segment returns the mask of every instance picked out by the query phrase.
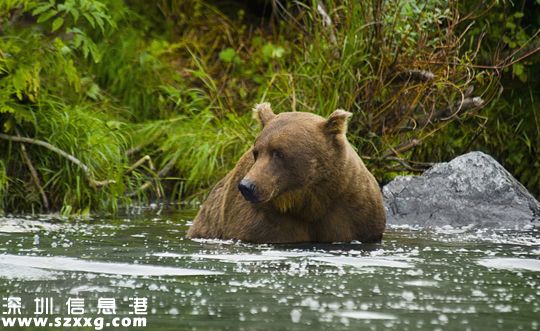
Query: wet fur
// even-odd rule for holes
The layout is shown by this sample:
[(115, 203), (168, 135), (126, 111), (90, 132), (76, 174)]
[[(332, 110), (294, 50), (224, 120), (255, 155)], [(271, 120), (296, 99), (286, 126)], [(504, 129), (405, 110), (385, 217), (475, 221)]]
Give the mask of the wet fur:
[[(210, 238), (233, 239), (258, 243), (331, 242), (346, 242), (357, 240), (364, 242), (376, 242), (381, 240), (386, 221), (381, 193), (377, 183), (360, 158), (345, 138), (343, 124), (328, 123), (329, 120), (307, 113), (296, 113), (289, 115), (266, 113), (263, 119), (273, 125), (262, 132), (254, 146), (269, 144), (265, 137), (269, 137), (296, 150), (296, 154), (300, 153), (299, 164), (290, 164), (292, 170), (296, 166), (302, 166), (301, 172), (308, 174), (300, 186), (280, 192), (281, 188), (287, 186), (279, 172), (271, 176), (266, 173), (259, 173), (259, 167), (264, 167), (263, 161), (255, 167), (255, 160), (251, 149), (242, 156), (234, 169), (223, 178), (214, 188), (201, 208), (188, 232), (189, 238)], [(264, 191), (271, 200), (261, 203), (250, 203), (244, 199), (237, 188), (238, 184), (248, 173), (252, 176), (262, 176)], [(324, 128), (318, 134), (318, 127)]]

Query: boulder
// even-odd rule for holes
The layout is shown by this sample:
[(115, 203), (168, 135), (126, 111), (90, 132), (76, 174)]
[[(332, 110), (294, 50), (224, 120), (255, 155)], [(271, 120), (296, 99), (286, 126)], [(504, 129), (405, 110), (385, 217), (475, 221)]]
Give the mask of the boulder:
[(540, 220), (540, 203), (500, 164), (490, 156), (480, 152), (471, 152), (453, 159), (449, 162), (436, 164), (419, 176), (399, 176), (383, 187), (383, 191), (388, 225), (408, 225), (428, 228), (449, 226), (456, 227), (476, 227), (498, 229), (525, 229), (530, 228)]

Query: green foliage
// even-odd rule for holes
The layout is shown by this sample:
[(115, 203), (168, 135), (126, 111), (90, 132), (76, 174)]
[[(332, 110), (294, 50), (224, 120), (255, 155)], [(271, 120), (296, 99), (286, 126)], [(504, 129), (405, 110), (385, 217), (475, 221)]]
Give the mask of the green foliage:
[[(125, 153), (127, 146), (126, 138), (121, 132), (110, 125), (108, 116), (95, 109), (87, 108), (83, 105), (69, 106), (64, 106), (60, 104), (47, 104), (36, 115), (37, 122), (41, 123), (36, 133), (36, 138), (46, 141), (67, 152), (74, 155), (86, 165), (97, 179), (103, 179), (116, 180), (115, 184), (109, 185), (95, 191), (87, 190), (85, 174), (79, 168), (74, 166), (66, 159), (57, 155), (49, 155), (34, 159), (35, 165), (42, 175), (45, 189), (54, 192), (65, 192), (61, 200), (51, 202), (56, 205), (70, 208), (75, 211), (82, 206), (100, 210), (115, 209), (115, 205), (109, 204), (116, 203), (107, 197), (113, 196), (120, 200), (124, 193), (123, 173), (128, 163)], [(49, 170), (58, 169), (53, 173)]]
[[(325, 116), (339, 107), (354, 112), (348, 136), (380, 180), (387, 180), (398, 173), (424, 169), (427, 162), (445, 160), (473, 148), (490, 150), (534, 191), (540, 180), (535, 164), (539, 145), (538, 122), (535, 89), (530, 94), (499, 95), (497, 71), (484, 64), (502, 64), (509, 84), (537, 84), (533, 58), (517, 59), (527, 51), (539, 16), (498, 1), (478, 18), (463, 14), (477, 9), (448, 2), (404, 0), (361, 2), (353, 1), (287, 2), (268, 17), (260, 17), (239, 5), (193, 0), (182, 1), (132, 2), (120, 0), (10, 0), (0, 2), (0, 133), (13, 137), (25, 137), (48, 143), (77, 159), (80, 164), (40, 144), (25, 143), (27, 154), (38, 175), (38, 181), (30, 174), (20, 142), (2, 140), (0, 147), (0, 208), (11, 211), (50, 209), (67, 214), (117, 210), (121, 206), (160, 199), (171, 200), (199, 197), (229, 170), (254, 139), (258, 129), (251, 119), (251, 108), (259, 101), (270, 101), (276, 111), (311, 111)], [(456, 105), (479, 96), (486, 102), (463, 109)], [(492, 39), (484, 36), (486, 27), (496, 34)], [(503, 51), (497, 49), (502, 41)]]
[[(516, 61), (517, 57), (523, 54), (520, 50), (530, 50), (531, 44), (537, 36), (540, 23), (538, 16), (540, 9), (540, 5), (523, 1), (511, 2), (505, 1), (490, 3), (492, 7), (484, 8), (485, 5), (472, 4), (464, 5), (462, 11), (469, 11), (490, 9), (485, 15), (481, 17), (479, 22), (470, 29), (469, 37), (472, 38), (485, 34), (481, 49), (479, 51), (481, 60), (501, 67), (503, 72), (511, 75), (512, 78), (516, 78), (523, 83), (527, 82), (527, 72), (526, 67), (533, 63), (529, 61)], [(494, 58), (494, 54), (498, 54), (498, 58)]]
[(231, 63), (233, 62), (238, 64), (239, 62), (240, 64), (240, 59), (237, 55), (235, 50), (234, 49), (229, 47), (225, 49), (219, 53), (219, 59), (224, 62), (227, 63)]
[[(218, 120), (208, 108), (196, 113), (169, 119), (140, 124), (136, 135), (143, 137), (159, 137), (152, 143), (159, 146), (160, 149), (148, 154), (160, 160), (161, 167), (165, 167), (170, 161), (178, 169), (179, 175), (175, 180), (180, 180), (180, 186), (175, 187), (171, 195), (177, 195), (181, 197), (192, 192), (210, 187), (218, 181), (229, 170), (231, 165), (238, 159), (252, 140), (253, 135), (249, 129), (250, 118), (228, 115), (224, 120)], [(160, 154), (165, 156), (160, 158)]]
[[(2, 27), (6, 36), (0, 39), (0, 119), (2, 132), (14, 136), (28, 136), (48, 142), (81, 160), (95, 177), (116, 178), (120, 176), (127, 161), (122, 152), (126, 145), (125, 136), (121, 139), (104, 124), (105, 113), (110, 109), (109, 105), (98, 103), (99, 89), (86, 69), (85, 59), (98, 63), (101, 56), (91, 34), (101, 34), (107, 29), (114, 29), (114, 23), (106, 13), (106, 6), (98, 1), (89, 0), (71, 1), (29, 1), (4, 3), (0, 10), (8, 20), (3, 22)], [(50, 150), (35, 145), (27, 146), (32, 164), (41, 176), (41, 186), (47, 193), (52, 207), (56, 209), (61, 207), (72, 212), (82, 212), (91, 208), (114, 210), (118, 199), (122, 199), (121, 177), (116, 180), (118, 184), (99, 190), (93, 190), (79, 168)], [(40, 200), (37, 185), (30, 176), (22, 157), (21, 145), (3, 143), (0, 156), (11, 181), (3, 200), (7, 209), (14, 211), (43, 206), (45, 202)], [(32, 20), (32, 24), (27, 28), (27, 19)], [(103, 107), (105, 111), (97, 110)]]
[(483, 64), (490, 63), (501, 75), (500, 79), (501, 87), (499, 96), (476, 115), (448, 126), (436, 137), (415, 152), (415, 158), (420, 159), (438, 161), (445, 160), (470, 150), (482, 150), (492, 155), (517, 177), (533, 194), (540, 197), (540, 164), (538, 159), (540, 142), (539, 98), (540, 84), (540, 55), (535, 53), (538, 49), (538, 36), (540, 25), (540, 4), (523, 1), (511, 2), (493, 2), (490, 6), (470, 3), (460, 10), (464, 13), (485, 12), (470, 28), (468, 35), (470, 48), (474, 47), (476, 38), (482, 35), (482, 46), (477, 50), (479, 62)]
[[(462, 38), (454, 27), (460, 22), (460, 17), (443, 2), (377, 1), (366, 3), (343, 1), (327, 1), (326, 12), (322, 12), (315, 4), (301, 16), (301, 28), (293, 42), (285, 42), (286, 56), (276, 60), (269, 73), (271, 78), (262, 95), (280, 109), (312, 111), (326, 116), (338, 107), (353, 111), (349, 132), (350, 139), (378, 178), (384, 181), (392, 178), (397, 173), (424, 168), (430, 158), (414, 159), (413, 148), (419, 144), (426, 144), (445, 126), (454, 121), (464, 119), (479, 109), (481, 102), (470, 102), (462, 110), (459, 104), (478, 96), (488, 102), (496, 92), (494, 72), (475, 67), (476, 56), (464, 52)], [(282, 22), (281, 35), (286, 35), (291, 29), (289, 22)], [(410, 147), (401, 148), (409, 143)]]

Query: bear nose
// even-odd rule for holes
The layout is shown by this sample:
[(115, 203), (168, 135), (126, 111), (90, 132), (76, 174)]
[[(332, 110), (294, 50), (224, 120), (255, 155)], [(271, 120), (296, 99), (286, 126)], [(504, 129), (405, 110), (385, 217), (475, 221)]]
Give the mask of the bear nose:
[(238, 188), (245, 199), (250, 202), (254, 203), (259, 202), (259, 200), (255, 193), (255, 184), (251, 181), (248, 179), (242, 179), (239, 184)]

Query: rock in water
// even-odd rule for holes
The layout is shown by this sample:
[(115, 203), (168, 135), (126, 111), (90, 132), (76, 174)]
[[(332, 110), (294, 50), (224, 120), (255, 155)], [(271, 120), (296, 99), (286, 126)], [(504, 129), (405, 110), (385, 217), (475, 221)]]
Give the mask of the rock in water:
[(540, 220), (540, 203), (500, 164), (490, 156), (480, 152), (472, 152), (456, 158), (447, 163), (440, 163), (435, 165), (420, 176), (399, 176), (383, 188), (387, 218), (387, 224), (392, 225), (411, 225), (423, 227), (436, 227), (449, 226), (458, 227), (469, 226), (498, 229), (523, 229), (531, 226), (532, 222)]

